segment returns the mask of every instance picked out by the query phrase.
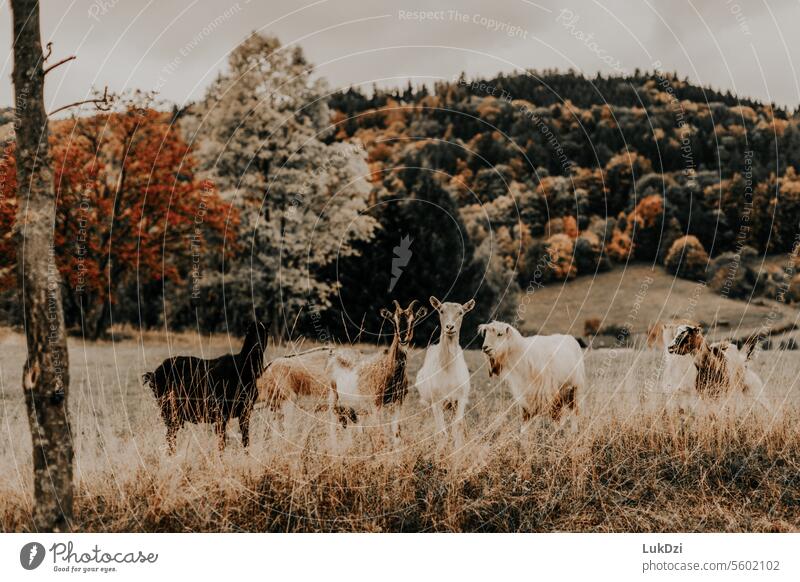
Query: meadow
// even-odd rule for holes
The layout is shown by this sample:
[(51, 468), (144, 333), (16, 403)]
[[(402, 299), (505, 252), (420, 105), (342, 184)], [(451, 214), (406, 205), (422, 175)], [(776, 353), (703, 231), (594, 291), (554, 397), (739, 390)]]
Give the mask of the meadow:
[[(255, 412), (250, 451), (242, 449), (235, 422), (229, 428), (227, 449), (220, 457), (208, 425), (191, 425), (181, 431), (175, 457), (166, 455), (163, 424), (152, 396), (139, 377), (171, 353), (219, 354), (238, 347), (239, 338), (134, 334), (120, 341), (91, 343), (70, 339), (72, 428), (76, 451), (76, 529), (80, 531), (533, 531), (800, 531), (800, 359), (794, 352), (762, 352), (754, 365), (767, 384), (766, 407), (742, 396), (711, 404), (693, 400), (681, 411), (657, 385), (659, 353), (643, 349), (587, 350), (589, 388), (579, 397), (580, 414), (556, 425), (549, 420), (536, 421), (522, 434), (507, 391), (489, 378), (482, 353), (467, 351), (473, 386), (466, 441), (457, 449), (453, 440), (435, 434), (433, 419), (412, 390), (403, 408), (401, 445), (394, 449), (378, 425), (340, 433), (335, 446), (328, 440), (328, 415), (310, 406), (294, 411), (286, 428), (266, 408)], [(5, 331), (0, 346), (0, 530), (26, 531), (31, 529), (31, 440), (19, 382), (25, 344), (21, 335)], [(411, 377), (422, 361), (422, 350), (411, 355)], [(270, 348), (268, 359), (288, 348)]]

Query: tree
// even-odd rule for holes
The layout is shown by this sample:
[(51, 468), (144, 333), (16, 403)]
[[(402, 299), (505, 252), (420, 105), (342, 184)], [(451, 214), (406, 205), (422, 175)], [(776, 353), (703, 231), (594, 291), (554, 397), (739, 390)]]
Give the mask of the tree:
[[(405, 305), (415, 299), (426, 302), (431, 294), (443, 300), (463, 302), (475, 296), (477, 303), (476, 309), (464, 323), (462, 337), (468, 342), (475, 334), (477, 324), (492, 318), (508, 290), (500, 288), (497, 275), (493, 280), (496, 284), (483, 284), (484, 272), (495, 267), (488, 262), (488, 256), (476, 257), (474, 248), (452, 197), (441, 185), (436, 175), (422, 168), (425, 164), (412, 151), (387, 180), (398, 180), (394, 195), (381, 197), (371, 211), (380, 225), (374, 240), (363, 245), (361, 256), (339, 263), (337, 274), (341, 283), (340, 304), (335, 306), (324, 320), (330, 325), (344, 321), (352, 328), (351, 338), (362, 330), (374, 336), (362, 335), (362, 339), (372, 339), (379, 334), (384, 324), (378, 310), (396, 300)], [(424, 345), (431, 339), (437, 324), (436, 318), (427, 317), (418, 327), (414, 340)], [(513, 275), (509, 274), (506, 287), (513, 283)]]
[(658, 194), (650, 194), (640, 199), (632, 212), (627, 217), (627, 233), (633, 242), (633, 252), (636, 259), (647, 261), (653, 261), (658, 257), (663, 230), (664, 212), (663, 198)]
[(0, 266), (0, 290), (14, 286), (16, 247), (13, 228), (17, 212), (16, 179), (16, 169), (13, 157), (13, 145), (9, 144), (4, 148), (3, 157), (0, 161)]
[[(253, 34), (231, 53), (228, 71), (214, 82), (189, 121), (204, 141), (203, 161), (228, 201), (234, 201), (241, 210), (243, 227), (241, 231), (242, 255), (225, 275), (226, 284), (234, 289), (232, 304), (226, 306), (233, 315), (254, 308), (269, 314), (275, 334), (290, 328), (297, 313), (308, 304), (321, 309), (329, 307), (339, 285), (324, 275), (328, 266), (355, 252), (354, 243), (371, 239), (377, 223), (365, 213), (371, 188), (365, 150), (357, 143), (326, 143), (332, 132), (324, 82), (312, 79), (312, 70), (300, 48), (283, 48), (275, 37)], [(238, 301), (248, 305), (233, 305)]]
[[(195, 292), (186, 284), (193, 268), (210, 260), (210, 247), (228, 242), (237, 224), (237, 213), (221, 200), (211, 181), (197, 179), (192, 152), (168, 114), (140, 107), (131, 101), (121, 111), (56, 122), (50, 139), (57, 197), (54, 236), (57, 250), (56, 263), (67, 284), (64, 289), (68, 325), (80, 325), (87, 337), (96, 339), (106, 331), (117, 296), (130, 286), (134, 287), (133, 299), (147, 301), (144, 310), (158, 312), (158, 293), (136, 293), (139, 283), (181, 281), (185, 297)], [(12, 194), (15, 180), (9, 178), (6, 189)], [(6, 159), (13, 162), (15, 152), (12, 146)]]
[(43, 95), (45, 74), (40, 34), (39, 2), (35, 0), (12, 0), (14, 47), (14, 66), (13, 75), (16, 109), (16, 166), (18, 210), (16, 226), (18, 283), (24, 312), (27, 355), (23, 373), (23, 388), (33, 442), (34, 526), (38, 531), (68, 531), (71, 527), (73, 508), (73, 450), (68, 412), (69, 364), (59, 276), (54, 256), (55, 195), (48, 140), (48, 124)]

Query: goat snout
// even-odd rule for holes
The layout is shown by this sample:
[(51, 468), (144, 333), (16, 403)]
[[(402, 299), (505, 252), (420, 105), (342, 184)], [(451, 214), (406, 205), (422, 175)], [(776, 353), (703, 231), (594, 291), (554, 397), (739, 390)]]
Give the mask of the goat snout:
[(491, 355), (492, 350), (490, 346), (484, 345), (482, 348), (482, 350), (485, 354), (490, 355)]

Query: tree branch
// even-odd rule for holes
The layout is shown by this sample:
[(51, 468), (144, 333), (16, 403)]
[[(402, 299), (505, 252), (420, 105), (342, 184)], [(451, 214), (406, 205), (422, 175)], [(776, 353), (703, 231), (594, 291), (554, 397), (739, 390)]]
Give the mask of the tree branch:
[(96, 109), (100, 111), (106, 111), (110, 110), (111, 104), (111, 99), (108, 94), (108, 88), (106, 85), (102, 98), (96, 98), (75, 102), (61, 107), (49, 113), (48, 117), (70, 108), (80, 106), (86, 104), (94, 104)]
[(52, 42), (48, 42), (46, 46), (47, 51), (45, 55), (43, 57), (43, 62), (46, 62), (52, 54), (52, 50), (53, 44)]
[(77, 59), (75, 55), (73, 55), (64, 59), (63, 59), (44, 69), (43, 74), (45, 75), (57, 67), (64, 64), (69, 61)]

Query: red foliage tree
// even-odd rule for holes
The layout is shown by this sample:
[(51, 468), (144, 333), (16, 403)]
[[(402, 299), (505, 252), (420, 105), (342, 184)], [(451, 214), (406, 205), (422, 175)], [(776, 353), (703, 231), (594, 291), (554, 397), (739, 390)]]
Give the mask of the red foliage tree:
[[(160, 280), (183, 281), (191, 269), (193, 258), (207, 258), (211, 245), (227, 248), (232, 244), (239, 218), (233, 207), (223, 201), (210, 182), (196, 177), (196, 163), (189, 147), (167, 113), (130, 106), (123, 111), (67, 120), (52, 124), (51, 142), (57, 199), (55, 242), (58, 267), (66, 284), (66, 304), (82, 309), (86, 333), (98, 337), (107, 328), (115, 291), (132, 282)], [(5, 175), (0, 198), (0, 222), (4, 225), (4, 207), (16, 208), (14, 189), (12, 147), (0, 166), (0, 175)], [(14, 242), (0, 242), (0, 254)]]
[(13, 227), (15, 220), (17, 207), (16, 192), (16, 168), (13, 155), (13, 146), (8, 145), (4, 150), (2, 159), (0, 163), (0, 290), (10, 287), (15, 279), (14, 265), (16, 260), (16, 249), (13, 239)]

